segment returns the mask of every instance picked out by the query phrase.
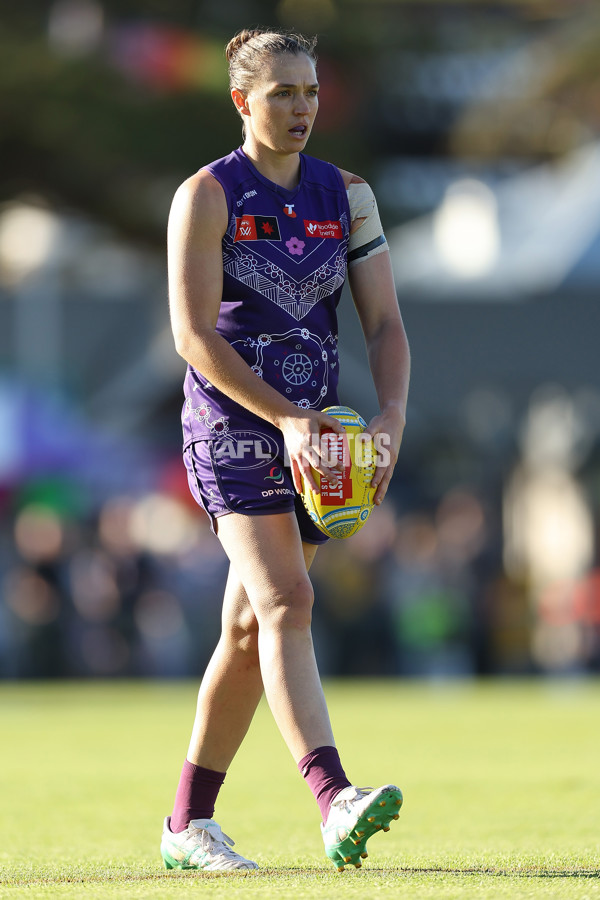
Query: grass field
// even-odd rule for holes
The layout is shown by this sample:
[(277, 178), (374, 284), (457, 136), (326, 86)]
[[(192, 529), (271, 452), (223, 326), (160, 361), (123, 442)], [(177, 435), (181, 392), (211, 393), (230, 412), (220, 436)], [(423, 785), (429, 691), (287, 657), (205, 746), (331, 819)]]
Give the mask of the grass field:
[(92, 898), (327, 898), (376, 898), (391, 895), (406, 898), (600, 898), (600, 685), (597, 681), (457, 682), (441, 685), (396, 681), (327, 682), (326, 691), (343, 762), (351, 779), (360, 785), (398, 781), (405, 794), (405, 806), (390, 833), (373, 836), (364, 868), (338, 874), (322, 852), (317, 808), (279, 737), (266, 706), (260, 708), (244, 747), (231, 769), (219, 801), (217, 820), (236, 840), (239, 851), (260, 863), (260, 871), (226, 877), (164, 871), (157, 849), (163, 818), (168, 814), (187, 745), (197, 686), (190, 683), (57, 683), (0, 685), (1, 739), (0, 795), (1, 805), (0, 896)]

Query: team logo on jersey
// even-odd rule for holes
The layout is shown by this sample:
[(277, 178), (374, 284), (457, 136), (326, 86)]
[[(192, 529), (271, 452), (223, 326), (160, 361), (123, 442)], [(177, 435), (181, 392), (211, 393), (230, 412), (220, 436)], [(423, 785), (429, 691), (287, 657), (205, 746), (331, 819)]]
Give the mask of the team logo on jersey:
[(254, 241), (261, 240), (280, 241), (281, 239), (277, 216), (272, 216), (246, 215), (242, 217), (236, 217), (236, 229), (234, 238), (234, 242), (241, 241)]
[(343, 236), (341, 223), (339, 220), (317, 221), (304, 219), (304, 224), (307, 237), (327, 238), (342, 239)]

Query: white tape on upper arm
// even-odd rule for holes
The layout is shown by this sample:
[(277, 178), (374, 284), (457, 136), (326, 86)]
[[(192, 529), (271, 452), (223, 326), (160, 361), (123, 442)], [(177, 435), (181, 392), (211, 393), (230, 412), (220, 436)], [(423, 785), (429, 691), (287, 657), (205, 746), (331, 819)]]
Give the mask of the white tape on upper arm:
[(350, 207), (351, 219), (352, 224), (357, 218), (365, 218), (369, 216), (376, 207), (376, 201), (372, 190), (369, 184), (365, 182), (352, 182), (347, 189), (347, 193)]
[[(358, 219), (363, 220), (350, 235), (348, 248), (349, 258), (349, 267), (387, 249), (387, 245), (380, 220), (375, 197), (371, 188), (366, 182), (350, 183), (347, 190), (352, 224)], [(363, 247), (365, 252), (360, 252)]]

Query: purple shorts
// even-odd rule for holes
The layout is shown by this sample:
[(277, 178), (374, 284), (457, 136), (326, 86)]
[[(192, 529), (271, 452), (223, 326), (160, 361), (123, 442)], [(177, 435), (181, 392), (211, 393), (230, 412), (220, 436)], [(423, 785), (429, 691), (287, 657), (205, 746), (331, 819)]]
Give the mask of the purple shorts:
[(183, 458), (187, 470), (189, 487), (194, 498), (209, 516), (212, 530), (216, 534), (215, 519), (232, 512), (248, 515), (260, 515), (289, 512), (295, 512), (302, 540), (308, 543), (317, 545), (326, 543), (329, 539), (312, 521), (294, 487), (289, 467), (285, 467), (283, 440), (278, 440), (270, 433), (238, 429), (221, 437), (194, 442), (184, 449)]

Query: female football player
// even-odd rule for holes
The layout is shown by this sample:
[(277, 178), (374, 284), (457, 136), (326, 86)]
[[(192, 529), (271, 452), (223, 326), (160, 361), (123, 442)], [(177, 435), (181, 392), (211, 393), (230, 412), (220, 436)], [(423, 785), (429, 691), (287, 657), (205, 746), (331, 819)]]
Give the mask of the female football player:
[(176, 351), (188, 362), (183, 411), (184, 455), (191, 491), (208, 516), (231, 564), (223, 605), (221, 637), (201, 683), (193, 731), (171, 815), (165, 819), (161, 850), (166, 866), (209, 870), (252, 869), (257, 865), (232, 850), (233, 843), (212, 818), (219, 786), (247, 731), (263, 690), (280, 732), (318, 804), (326, 853), (340, 870), (348, 863), (360, 866), (368, 837), (397, 817), (403, 796), (395, 785), (359, 790), (346, 778), (334, 740), (314, 655), (311, 633), (312, 587), (307, 573), (319, 545), (327, 539), (309, 519), (297, 496), (304, 478), (317, 490), (311, 466), (323, 476), (333, 476), (319, 438), (324, 427), (340, 433), (343, 426), (320, 410), (337, 403), (338, 366), (336, 309), (347, 273), (364, 334), (381, 412), (369, 423), (368, 432), (385, 440), (389, 456), (373, 477), (376, 505), (383, 501), (397, 457), (404, 427), (409, 374), (409, 352), (395, 292), (388, 250), (371, 189), (362, 179), (303, 153), (317, 113), (319, 89), (313, 43), (299, 36), (259, 29), (239, 33), (227, 45), (231, 97), (243, 124), (243, 146), (201, 169), (177, 189), (168, 227), (169, 295)]

